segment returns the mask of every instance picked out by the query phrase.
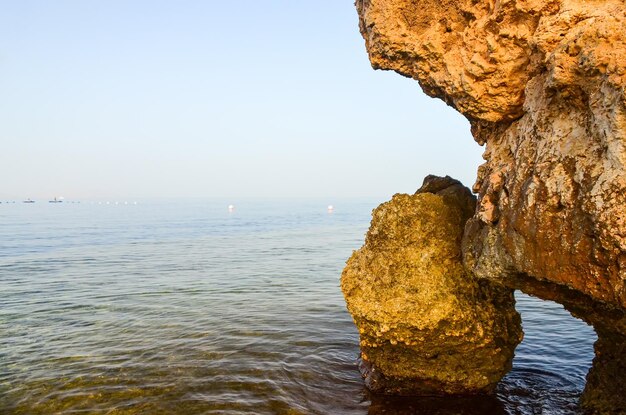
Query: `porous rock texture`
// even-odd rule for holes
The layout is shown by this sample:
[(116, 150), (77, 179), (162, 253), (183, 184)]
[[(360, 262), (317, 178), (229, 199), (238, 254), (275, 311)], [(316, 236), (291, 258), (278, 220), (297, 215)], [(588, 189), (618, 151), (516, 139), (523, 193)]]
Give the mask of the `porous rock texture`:
[(463, 238), (464, 264), (478, 278), (492, 281), (558, 302), (595, 327), (599, 338), (594, 362), (582, 400), (587, 408), (603, 411), (626, 411), (626, 357), (623, 353), (626, 326), (626, 2), (618, 0), (356, 0), (360, 26), (373, 67), (393, 70), (417, 80), (427, 94), (442, 99), (469, 119), (476, 142), (487, 146), (474, 188), (479, 198), (476, 214), (468, 221)]
[(479, 281), (466, 271), (462, 262), (461, 241), (465, 224), (474, 212), (476, 200), (470, 191), (456, 180), (429, 176), (415, 195), (398, 194), (374, 210), (372, 222), (363, 247), (351, 256), (342, 274), (341, 285), (350, 311), (360, 332), (361, 344), (360, 368), (368, 387), (375, 392), (403, 395), (473, 394), (493, 391), (498, 381), (511, 367), (514, 349), (522, 337), (519, 315), (514, 309), (513, 290), (487, 281)]

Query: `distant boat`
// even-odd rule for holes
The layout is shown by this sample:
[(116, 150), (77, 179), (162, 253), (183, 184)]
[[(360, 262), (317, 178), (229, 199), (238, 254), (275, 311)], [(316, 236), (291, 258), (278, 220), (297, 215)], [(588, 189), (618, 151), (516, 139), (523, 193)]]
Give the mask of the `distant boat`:
[(49, 203), (62, 203), (63, 201), (63, 197), (55, 197), (54, 199), (49, 201)]
[(30, 198), (28, 199), (23, 201), (23, 203), (35, 203), (35, 201), (30, 199)]

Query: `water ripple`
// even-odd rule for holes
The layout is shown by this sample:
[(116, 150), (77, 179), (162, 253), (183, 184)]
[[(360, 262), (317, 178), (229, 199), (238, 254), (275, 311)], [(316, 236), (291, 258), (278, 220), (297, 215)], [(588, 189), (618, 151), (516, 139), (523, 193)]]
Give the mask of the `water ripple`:
[(244, 214), (229, 215), (222, 211), (224, 203), (195, 202), (188, 204), (155, 204), (112, 208), (98, 205), (37, 206), (27, 210), (18, 205), (5, 206), (0, 230), (6, 237), (0, 252), (0, 281), (3, 295), (0, 310), (0, 413), (7, 414), (252, 414), (573, 414), (592, 355), (593, 332), (559, 307), (524, 296), (518, 297), (527, 336), (518, 350), (513, 371), (502, 382), (495, 397), (464, 399), (414, 399), (371, 396), (365, 389), (355, 366), (359, 339), (341, 296), (338, 279), (346, 258), (361, 244), (374, 201), (347, 203), (330, 216), (325, 211), (326, 203), (257, 203)]

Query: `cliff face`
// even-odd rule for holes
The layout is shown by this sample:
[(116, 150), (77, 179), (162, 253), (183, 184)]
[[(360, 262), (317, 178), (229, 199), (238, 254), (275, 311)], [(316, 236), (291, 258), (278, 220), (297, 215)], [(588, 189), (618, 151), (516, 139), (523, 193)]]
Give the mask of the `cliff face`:
[[(502, 251), (497, 253), (504, 275), (519, 272), (569, 286), (605, 303), (626, 308), (626, 8), (623, 1), (462, 1), (364, 0), (357, 2), (361, 28), (374, 67), (394, 70), (418, 80), (427, 94), (441, 98), (471, 119), (475, 140), (486, 145), (485, 163), (480, 169), (474, 189), (480, 193), (480, 205), (472, 230), (501, 243)], [(492, 273), (493, 259), (481, 259), (482, 251), (478, 245), (468, 248), (470, 266), (479, 274)]]
[[(607, 345), (621, 342), (626, 331), (626, 4), (621, 0), (439, 0), (356, 0), (361, 28), (373, 67), (393, 70), (417, 80), (427, 94), (442, 99), (470, 119), (474, 140), (487, 147), (474, 189), (478, 194), (478, 208), (465, 228), (463, 244), (465, 266), (476, 276), (564, 304), (573, 313), (593, 325), (601, 338), (611, 337), (616, 341), (599, 341), (596, 348), (604, 348), (603, 355), (621, 356)], [(595, 395), (622, 394), (621, 389), (602, 380), (602, 360), (599, 352), (585, 395), (596, 401), (610, 398)], [(610, 365), (626, 369), (626, 364), (611, 360)], [(626, 407), (625, 397), (611, 405)]]

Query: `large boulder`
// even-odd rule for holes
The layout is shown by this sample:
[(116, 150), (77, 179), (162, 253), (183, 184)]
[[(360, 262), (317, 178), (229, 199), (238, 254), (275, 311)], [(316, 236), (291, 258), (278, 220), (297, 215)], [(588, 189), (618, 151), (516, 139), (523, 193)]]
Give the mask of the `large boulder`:
[(486, 281), (479, 281), (466, 271), (462, 263), (461, 242), (465, 223), (475, 210), (475, 197), (456, 180), (429, 176), (415, 195), (398, 194), (374, 210), (371, 225), (363, 247), (352, 255), (343, 271), (341, 285), (348, 307), (360, 332), (361, 346), (360, 368), (368, 387), (375, 392), (405, 395), (473, 394), (493, 391), (496, 384), (511, 367), (514, 348), (522, 339), (519, 314), (515, 311), (512, 290)]

